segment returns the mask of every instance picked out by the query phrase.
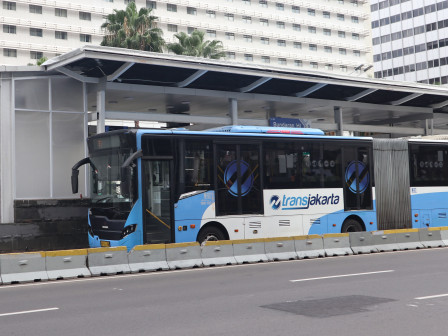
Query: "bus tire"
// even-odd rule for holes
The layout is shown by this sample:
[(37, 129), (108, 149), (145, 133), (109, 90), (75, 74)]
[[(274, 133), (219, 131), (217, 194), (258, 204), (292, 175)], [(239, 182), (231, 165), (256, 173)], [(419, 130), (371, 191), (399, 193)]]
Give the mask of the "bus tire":
[(227, 239), (225, 235), (219, 228), (212, 226), (208, 227), (206, 227), (199, 232), (197, 239), (198, 242), (202, 245), (207, 241), (214, 241), (225, 240)]
[(352, 218), (349, 218), (345, 220), (342, 226), (341, 233), (355, 232), (359, 232), (363, 231), (363, 227), (361, 223), (357, 220)]

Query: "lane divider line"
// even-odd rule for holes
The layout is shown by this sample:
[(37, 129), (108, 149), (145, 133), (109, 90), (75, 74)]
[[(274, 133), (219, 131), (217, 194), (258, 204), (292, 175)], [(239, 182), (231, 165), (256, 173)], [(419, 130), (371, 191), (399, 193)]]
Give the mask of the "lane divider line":
[(386, 273), (394, 272), (394, 270), (385, 270), (383, 271), (368, 272), (362, 273), (347, 274), (341, 275), (327, 276), (323, 277), (309, 278), (293, 280), (290, 280), (290, 282), (300, 282), (318, 280), (336, 278), (347, 277), (358, 276), (375, 274)]
[(16, 312), (6, 313), (0, 314), (0, 317), (7, 316), (15, 315), (26, 314), (41, 312), (50, 311), (59, 310), (59, 308), (55, 307), (51, 308), (49, 308), (33, 310), (25, 311)]
[(448, 295), (448, 294), (438, 294), (440, 295), (436, 295), (421, 297), (413, 298), (416, 300), (421, 300), (430, 299), (443, 297), (447, 297)]

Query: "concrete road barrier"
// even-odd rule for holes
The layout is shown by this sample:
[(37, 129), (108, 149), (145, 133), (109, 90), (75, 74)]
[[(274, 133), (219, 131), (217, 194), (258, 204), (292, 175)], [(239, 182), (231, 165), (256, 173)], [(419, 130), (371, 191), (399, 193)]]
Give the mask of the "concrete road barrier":
[(446, 246), (442, 239), (441, 235), (441, 231), (440, 227), (436, 227), (434, 228), (429, 228), (419, 229), (420, 240), (424, 247), (428, 248), (439, 247), (444, 247)]
[(128, 256), (129, 266), (132, 273), (153, 271), (164, 270), (170, 269), (166, 260), (166, 244), (148, 244), (146, 245), (140, 245), (136, 246), (129, 252)]
[(303, 236), (297, 236), (293, 237), (294, 239), (295, 249), (299, 259), (308, 259), (321, 257), (325, 257), (325, 251), (323, 245), (323, 240), (322, 236), (318, 235), (307, 235)]
[(269, 261), (274, 261), (291, 260), (298, 259), (297, 253), (295, 249), (294, 238), (292, 237), (283, 237), (279, 238), (264, 238), (265, 248), (265, 253)]
[(49, 251), (45, 253), (46, 255), (45, 260), (47, 275), (50, 280), (63, 279), (67, 279), (81, 277), (90, 277), (91, 273), (87, 267), (87, 249), (80, 249), (78, 250), (71, 250)]
[(88, 255), (88, 267), (92, 275), (92, 276), (107, 275), (127, 273), (130, 273), (130, 268), (128, 262), (127, 249), (124, 245), (119, 247), (95, 248), (91, 248), (87, 249)]
[(386, 230), (384, 231), (376, 231), (372, 232), (373, 240), (375, 245), (374, 245), (378, 250), (379, 252), (398, 251), (401, 249), (398, 245), (397, 240), (397, 236), (395, 235), (393, 230)]
[(237, 262), (234, 256), (233, 246), (232, 241), (208, 241), (203, 245), (201, 247), (201, 256), (202, 262), (204, 266), (216, 266), (233, 265), (237, 263)]
[(200, 267), (203, 265), (201, 257), (201, 249), (199, 243), (195, 242), (191, 242), (187, 243), (175, 243), (166, 245), (166, 250), (167, 262), (170, 269), (183, 269), (187, 268)]
[(350, 246), (349, 233), (335, 233), (333, 234), (323, 234), (323, 244), (326, 256), (341, 256), (354, 254)]
[(1, 279), (4, 284), (19, 283), (48, 280), (48, 277), (45, 266), (45, 252), (31, 252), (27, 253), (0, 254), (0, 267)]
[(234, 240), (233, 243), (234, 256), (238, 264), (251, 263), (263, 262), (268, 261), (268, 259), (265, 253), (265, 244), (263, 239), (248, 239), (244, 240)]
[(364, 232), (350, 232), (349, 235), (350, 246), (354, 254), (366, 254), (378, 252), (378, 249), (374, 246), (374, 242), (372, 232), (368, 232), (362, 231)]
[(403, 230), (393, 230), (393, 232), (396, 236), (396, 238), (397, 244), (400, 250), (404, 250), (417, 249), (424, 248), (423, 244), (421, 243), (418, 229), (405, 229)]
[(448, 246), (448, 227), (440, 227), (440, 232), (442, 240), (442, 242), (446, 245), (444, 246)]

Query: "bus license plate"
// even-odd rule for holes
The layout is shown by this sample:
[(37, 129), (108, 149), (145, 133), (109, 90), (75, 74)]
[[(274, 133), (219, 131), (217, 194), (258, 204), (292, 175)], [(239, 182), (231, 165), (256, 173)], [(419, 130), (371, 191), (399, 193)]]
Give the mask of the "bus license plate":
[(110, 247), (110, 242), (108, 241), (100, 241), (100, 246), (103, 247)]

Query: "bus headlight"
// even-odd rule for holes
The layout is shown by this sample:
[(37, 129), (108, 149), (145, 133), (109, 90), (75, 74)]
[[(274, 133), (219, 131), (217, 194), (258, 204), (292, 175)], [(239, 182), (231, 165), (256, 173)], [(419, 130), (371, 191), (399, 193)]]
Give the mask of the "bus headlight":
[(136, 231), (137, 224), (133, 224), (125, 227), (122, 232), (120, 239), (122, 239), (128, 235)]

